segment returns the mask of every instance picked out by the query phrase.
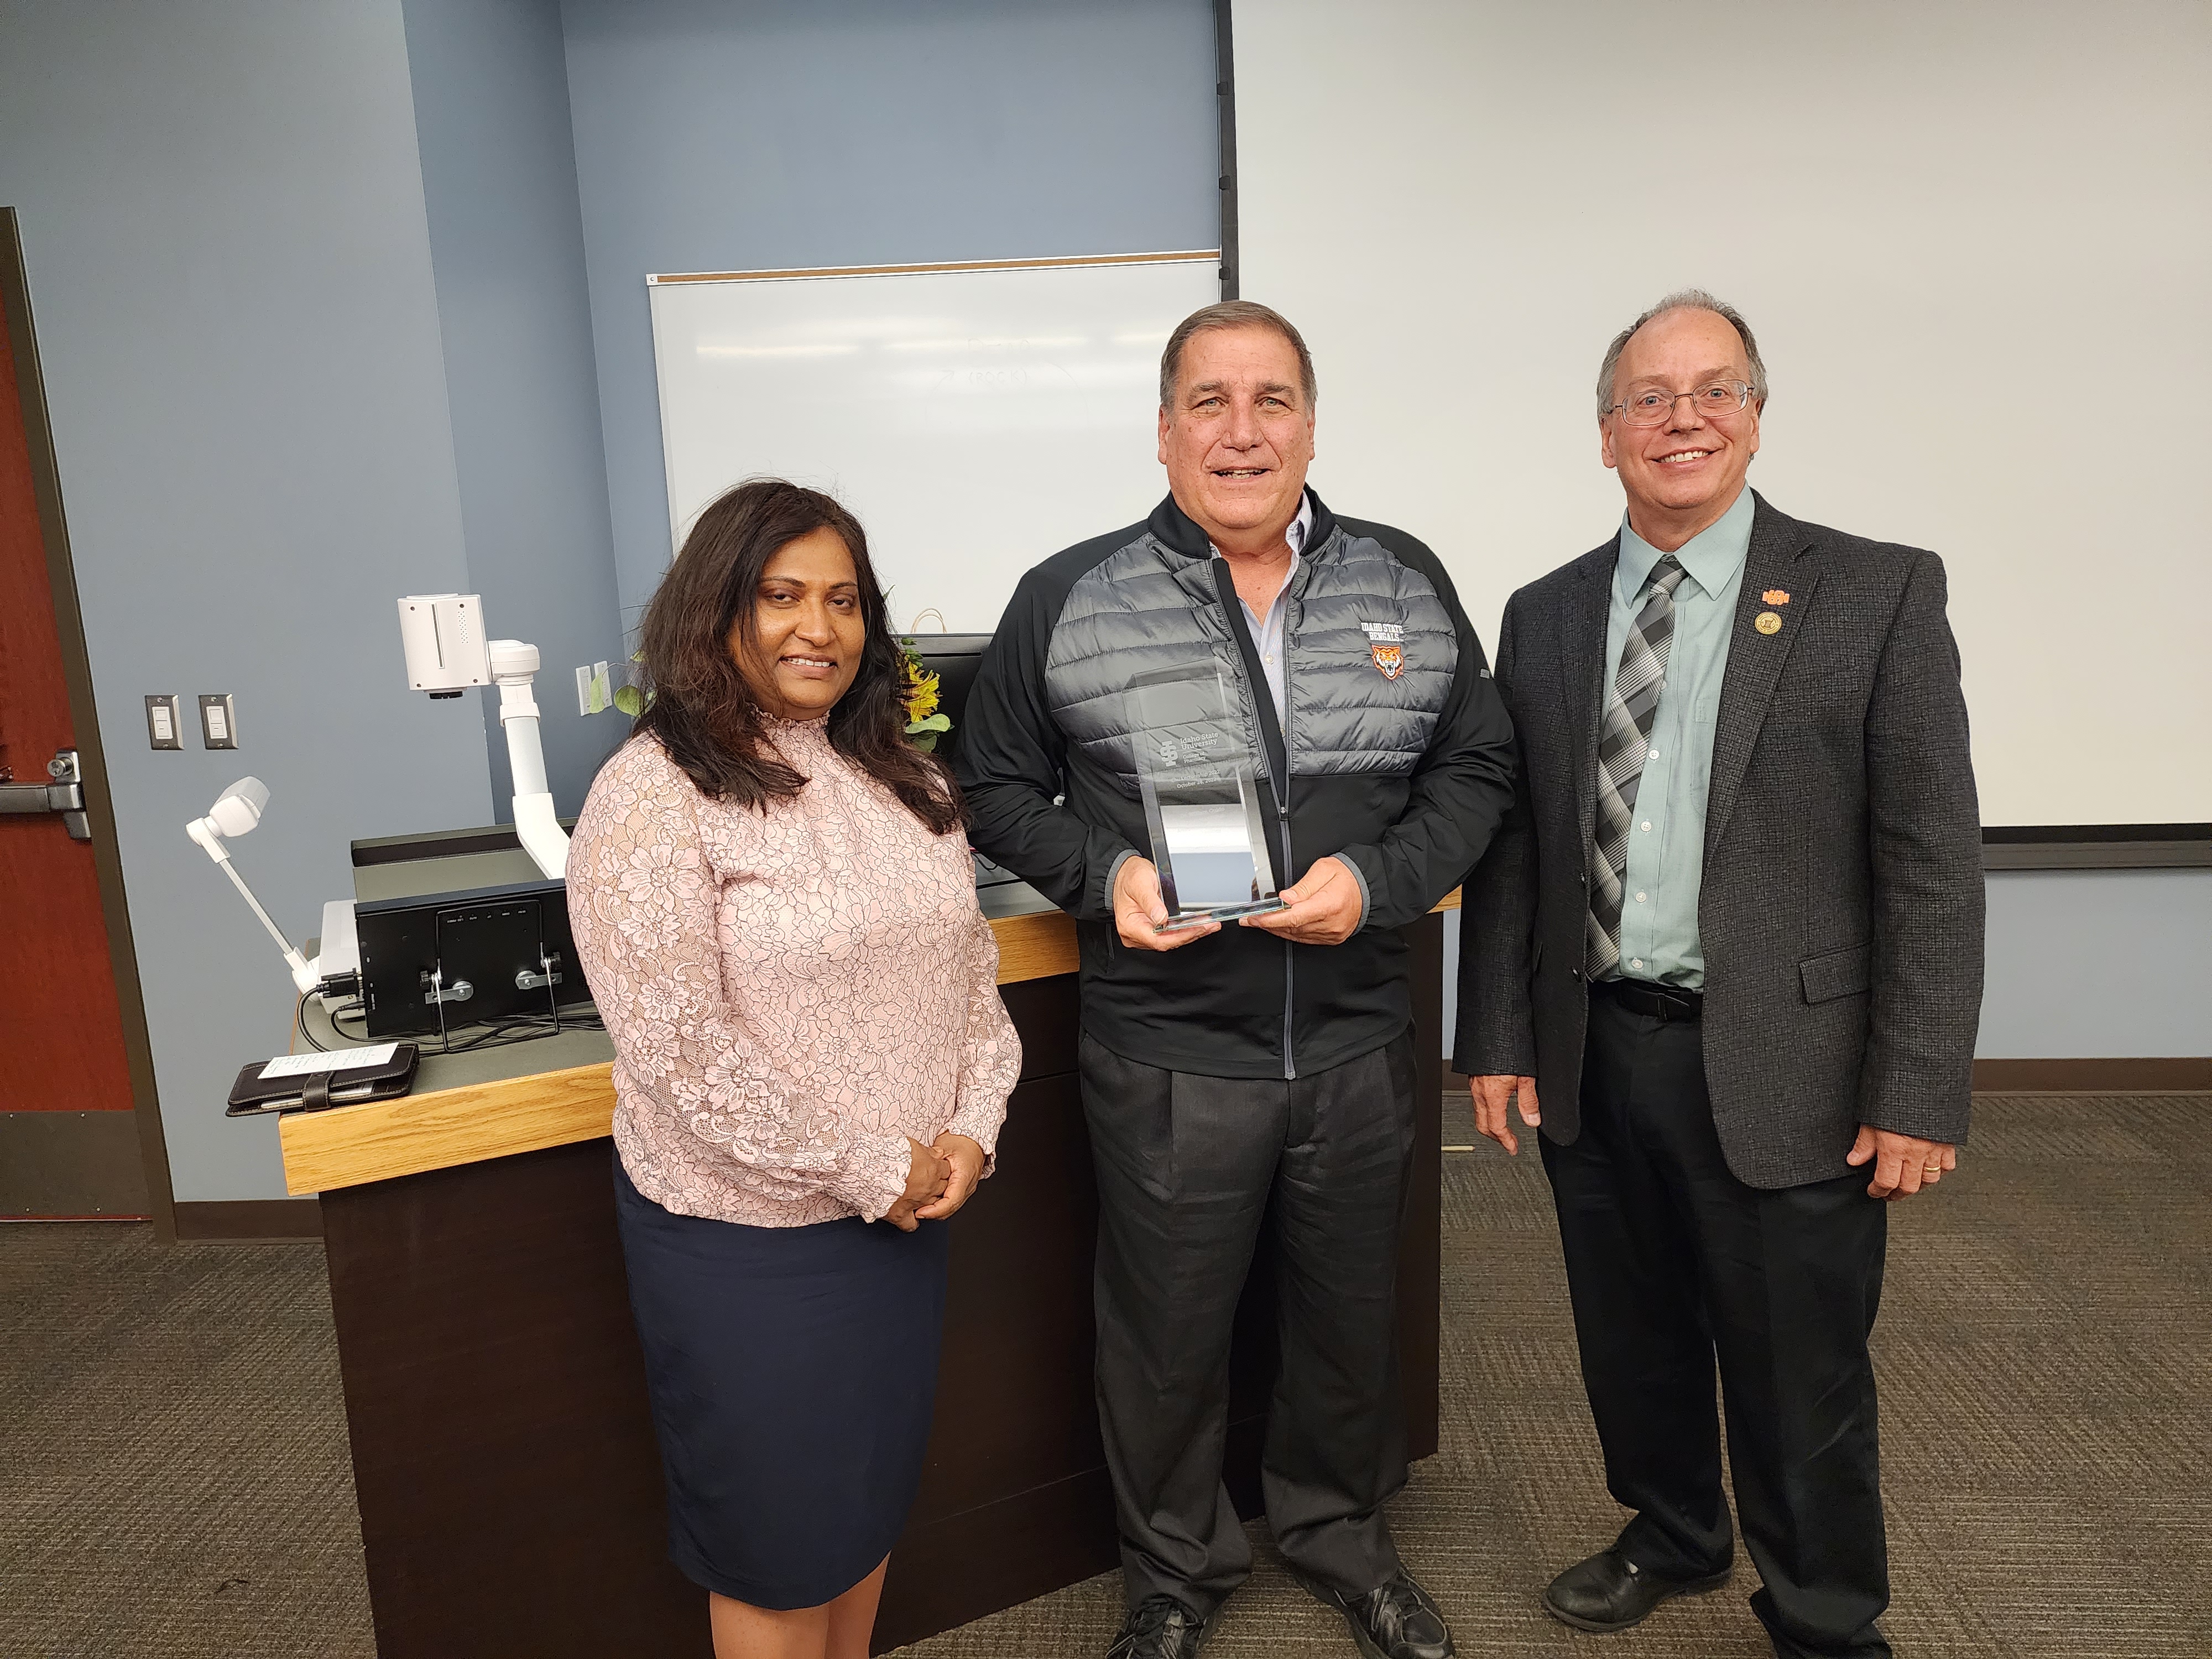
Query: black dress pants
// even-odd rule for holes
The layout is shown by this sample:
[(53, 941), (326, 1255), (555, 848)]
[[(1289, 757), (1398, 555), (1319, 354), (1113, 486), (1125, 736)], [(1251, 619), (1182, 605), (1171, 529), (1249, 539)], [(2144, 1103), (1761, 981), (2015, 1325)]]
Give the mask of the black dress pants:
[(1401, 1220), (1413, 1152), (1415, 1060), (1411, 1034), (1345, 1065), (1297, 1080), (1231, 1079), (1170, 1072), (1118, 1056), (1085, 1036), (1079, 1049), (1080, 1085), (1096, 1164), (1101, 1211), (1095, 1271), (1097, 1402), (1117, 1513), (1128, 1605), (1165, 1593), (1207, 1616), (1250, 1571), (1250, 1548), (1223, 1482), (1231, 1322), (1272, 1197), (1279, 1249), (1280, 1371), (1272, 1397), (1262, 1463), (1266, 1510), (1285, 1557), (1300, 1571), (1346, 1594), (1364, 1594), (1400, 1570), (1381, 1508), (1406, 1482), (1405, 1429), (1395, 1351), (1395, 1276)]
[(1577, 1142), (1540, 1145), (1556, 1199), (1583, 1374), (1613, 1498), (1633, 1512), (1618, 1546), (1639, 1567), (1679, 1577), (1722, 1571), (1732, 1559), (1732, 1530), (1723, 1494), (1714, 1374), (1717, 1358), (1738, 1511), (1749, 1552), (1765, 1583), (1751, 1601), (1781, 1656), (1889, 1655), (1875, 1621), (1889, 1602), (1886, 1544), (1879, 1488), (1875, 1387), (1866, 1342), (1876, 1315), (1886, 1245), (1887, 1206), (1866, 1194), (1866, 1174), (1772, 1191), (1748, 1187), (1729, 1172), (1711, 1119), (1698, 1020), (1668, 1022), (1622, 1007), (1598, 992), (1592, 994)]

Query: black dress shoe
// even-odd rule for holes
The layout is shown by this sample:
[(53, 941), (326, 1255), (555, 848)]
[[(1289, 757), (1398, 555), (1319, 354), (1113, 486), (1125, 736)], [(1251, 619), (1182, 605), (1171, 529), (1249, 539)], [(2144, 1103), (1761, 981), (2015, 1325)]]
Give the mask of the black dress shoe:
[(1172, 1597), (1164, 1595), (1151, 1596), (1127, 1614), (1121, 1630), (1106, 1653), (1106, 1659), (1194, 1659), (1212, 1624)]
[(1431, 1595), (1402, 1571), (1385, 1583), (1358, 1596), (1344, 1596), (1301, 1573), (1297, 1576), (1315, 1596), (1344, 1614), (1363, 1659), (1453, 1659), (1456, 1650), (1446, 1621)]
[(1707, 1593), (1727, 1584), (1731, 1575), (1729, 1570), (1707, 1577), (1686, 1579), (1666, 1577), (1630, 1563), (1615, 1547), (1592, 1556), (1560, 1573), (1541, 1595), (1545, 1609), (1561, 1622), (1586, 1632), (1609, 1633), (1625, 1630), (1644, 1620), (1664, 1601), (1675, 1596)]

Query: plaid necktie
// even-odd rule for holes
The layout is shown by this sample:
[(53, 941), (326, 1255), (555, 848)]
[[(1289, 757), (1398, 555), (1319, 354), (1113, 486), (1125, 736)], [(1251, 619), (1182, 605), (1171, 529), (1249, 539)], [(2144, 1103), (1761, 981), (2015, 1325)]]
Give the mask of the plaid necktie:
[(1592, 888), (1587, 927), (1589, 975), (1594, 981), (1618, 969), (1627, 848), (1634, 809), (1669, 657), (1674, 625), (1674, 592), (1686, 572), (1672, 554), (1659, 560), (1649, 579), (1645, 601), (1627, 633), (1613, 690), (1606, 705), (1599, 755)]

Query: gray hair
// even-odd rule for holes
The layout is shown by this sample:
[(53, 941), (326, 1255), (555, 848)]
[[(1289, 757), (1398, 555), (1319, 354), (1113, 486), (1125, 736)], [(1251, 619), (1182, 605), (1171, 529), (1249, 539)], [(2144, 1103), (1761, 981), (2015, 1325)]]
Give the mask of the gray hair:
[(1160, 406), (1165, 410), (1174, 403), (1182, 355), (1188, 341), (1202, 331), (1249, 326), (1266, 327), (1281, 336), (1293, 349), (1298, 365), (1302, 388), (1310, 410), (1316, 399), (1316, 380), (1310, 354), (1298, 331), (1281, 314), (1263, 304), (1239, 300), (1216, 303), (1190, 314), (1179, 324), (1166, 341), (1160, 363)]
[(1751, 328), (1737, 309), (1699, 289), (1690, 288), (1672, 292), (1649, 308), (1614, 337), (1603, 356), (1596, 385), (1598, 417), (1602, 422), (1616, 403), (1613, 387), (1620, 362), (1630, 340), (1643, 326), (1665, 313), (1680, 310), (1695, 310), (1713, 313), (1730, 324), (1740, 338), (1747, 356), (1753, 399), (1763, 404), (1769, 395), (1765, 366)]

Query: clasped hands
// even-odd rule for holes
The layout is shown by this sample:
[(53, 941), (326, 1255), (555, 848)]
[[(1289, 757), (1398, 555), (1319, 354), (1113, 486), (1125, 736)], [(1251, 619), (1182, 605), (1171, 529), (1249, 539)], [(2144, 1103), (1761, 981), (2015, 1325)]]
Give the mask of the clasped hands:
[(946, 1130), (927, 1146), (909, 1136), (910, 1165), (904, 1191), (882, 1218), (902, 1231), (915, 1232), (920, 1220), (948, 1218), (966, 1202), (981, 1177), (986, 1156), (979, 1144), (969, 1137)]
[[(1936, 1142), (1862, 1123), (1846, 1162), (1855, 1169), (1873, 1164), (1872, 1178), (1867, 1189), (1870, 1196), (1890, 1200), (1915, 1194), (1957, 1167), (1957, 1149), (1954, 1144)], [(1541, 1119), (1534, 1079), (1527, 1076), (1482, 1075), (1470, 1079), (1478, 1133), (1500, 1145), (1510, 1155), (1517, 1154), (1518, 1142), (1509, 1123), (1509, 1108), (1516, 1104), (1522, 1124), (1532, 1130), (1540, 1127)]]
[[(1299, 944), (1334, 945), (1349, 938), (1358, 927), (1364, 907), (1359, 883), (1342, 860), (1332, 854), (1316, 861), (1300, 881), (1280, 891), (1283, 909), (1241, 918), (1242, 926), (1276, 934)], [(1210, 921), (1162, 932), (1169, 917), (1156, 866), (1148, 860), (1133, 856), (1125, 860), (1116, 874), (1112, 901), (1116, 931), (1122, 944), (1135, 950), (1170, 951), (1218, 932), (1222, 924)]]

